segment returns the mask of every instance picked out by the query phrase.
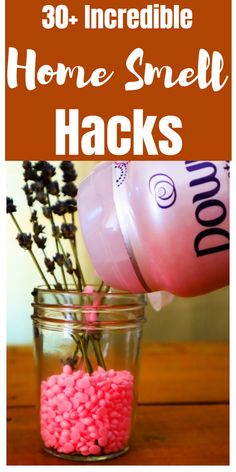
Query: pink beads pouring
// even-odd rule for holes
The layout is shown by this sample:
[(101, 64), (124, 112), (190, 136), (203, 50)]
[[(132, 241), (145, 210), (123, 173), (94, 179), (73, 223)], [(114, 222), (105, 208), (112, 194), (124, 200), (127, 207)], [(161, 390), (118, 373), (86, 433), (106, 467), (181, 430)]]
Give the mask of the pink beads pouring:
[(61, 374), (51, 376), (41, 383), (41, 406), (40, 410), (41, 434), (45, 446), (59, 453), (70, 454), (79, 454), (83, 456), (96, 456), (113, 453), (123, 450), (127, 445), (129, 439), (132, 421), (133, 387), (133, 375), (128, 371), (114, 371), (113, 369), (106, 371), (99, 367), (90, 376), (86, 373), (81, 371), (73, 372), (70, 366), (65, 365)]

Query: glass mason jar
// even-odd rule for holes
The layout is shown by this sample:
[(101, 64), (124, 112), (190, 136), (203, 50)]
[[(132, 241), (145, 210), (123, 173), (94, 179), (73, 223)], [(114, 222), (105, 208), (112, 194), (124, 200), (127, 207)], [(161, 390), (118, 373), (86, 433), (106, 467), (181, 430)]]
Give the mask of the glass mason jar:
[(43, 449), (53, 455), (76, 461), (97, 461), (116, 457), (128, 451), (134, 421), (135, 406), (137, 399), (137, 385), (139, 352), (144, 318), (144, 299), (142, 295), (130, 294), (94, 292), (90, 294), (80, 293), (74, 290), (63, 292), (53, 290), (35, 289), (34, 312), (32, 316), (34, 328), (35, 352), (39, 380), (40, 414), (40, 432)]

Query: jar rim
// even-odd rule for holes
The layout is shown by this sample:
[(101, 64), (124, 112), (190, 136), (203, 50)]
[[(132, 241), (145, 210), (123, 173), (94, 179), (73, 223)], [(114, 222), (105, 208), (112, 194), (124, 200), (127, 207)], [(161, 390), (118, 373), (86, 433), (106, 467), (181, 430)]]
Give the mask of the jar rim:
[[(74, 312), (78, 311), (82, 314), (95, 309), (101, 313), (106, 314), (110, 312), (119, 312), (124, 314), (132, 309), (132, 311), (137, 311), (141, 309), (147, 304), (143, 294), (124, 292), (94, 292), (89, 294), (73, 289), (65, 290), (50, 289), (38, 287), (35, 296), (35, 301), (31, 304), (34, 308), (56, 310), (70, 311)], [(70, 299), (71, 296), (80, 299), (81, 303), (76, 303)], [(50, 296), (59, 297), (56, 303)], [(102, 297), (102, 300), (98, 301), (97, 297), (100, 293)], [(95, 300), (96, 304), (92, 305)], [(66, 300), (62, 300), (64, 296)], [(109, 303), (110, 299), (113, 303)], [(83, 300), (87, 303), (82, 303)]]
[[(81, 291), (79, 291), (75, 286), (75, 288), (71, 288), (67, 290), (61, 290), (53, 288), (48, 289), (45, 285), (41, 285), (37, 287), (35, 287), (35, 290), (46, 293), (59, 293), (63, 294), (70, 293), (75, 293), (83, 295), (89, 295), (91, 294)], [(103, 291), (99, 292), (95, 290), (93, 293), (101, 293), (105, 295), (134, 296), (143, 296), (144, 294), (145, 293), (122, 291), (116, 290), (118, 291), (107, 292)], [(94, 284), (89, 284), (90, 287), (98, 287), (98, 285)], [(67, 285), (70, 287), (74, 287), (73, 285)]]

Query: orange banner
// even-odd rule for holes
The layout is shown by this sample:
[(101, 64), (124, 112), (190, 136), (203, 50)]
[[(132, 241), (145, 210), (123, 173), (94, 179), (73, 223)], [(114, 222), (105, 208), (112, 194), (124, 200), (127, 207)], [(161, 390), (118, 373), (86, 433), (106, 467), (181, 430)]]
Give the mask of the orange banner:
[(7, 0), (6, 8), (6, 160), (63, 160), (67, 159), (126, 160), (231, 160), (231, 1), (198, 0), (173, 2), (169, 1), (164, 4), (145, 3), (141, 0), (109, 3), (104, 0), (88, 3), (69, 0), (64, 4), (57, 2), (29, 1), (19, 2)]

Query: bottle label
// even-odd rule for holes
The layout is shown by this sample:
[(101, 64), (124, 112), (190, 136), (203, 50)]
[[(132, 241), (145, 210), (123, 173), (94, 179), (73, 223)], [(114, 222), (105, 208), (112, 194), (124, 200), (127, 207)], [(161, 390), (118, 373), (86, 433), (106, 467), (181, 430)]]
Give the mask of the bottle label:
[[(189, 183), (189, 188), (194, 188), (196, 192), (192, 199), (192, 203), (197, 205), (195, 209), (195, 218), (202, 229), (196, 236), (194, 242), (194, 248), (196, 256), (199, 257), (227, 250), (229, 250), (229, 232), (220, 226), (224, 223), (227, 216), (227, 209), (224, 202), (219, 197), (221, 188), (221, 184), (219, 176), (217, 172), (217, 167), (215, 163), (211, 161), (212, 162), (185, 161), (186, 169), (193, 178)], [(229, 168), (228, 164), (224, 169), (228, 172)]]
[(149, 189), (151, 193), (155, 199), (157, 206), (163, 209), (170, 208), (175, 203), (177, 196), (176, 188), (174, 182), (172, 178), (166, 174), (162, 173), (157, 173), (152, 176), (149, 180)]

